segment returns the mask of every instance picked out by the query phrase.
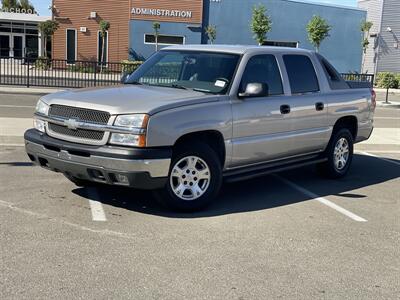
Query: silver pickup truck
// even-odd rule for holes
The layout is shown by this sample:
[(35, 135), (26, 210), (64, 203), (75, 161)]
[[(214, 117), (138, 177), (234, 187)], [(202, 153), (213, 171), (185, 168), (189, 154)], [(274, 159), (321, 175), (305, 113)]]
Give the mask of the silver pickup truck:
[(316, 163), (322, 173), (332, 178), (343, 177), (348, 171), (353, 157), (353, 144), (368, 139), (373, 129), (373, 118), (376, 102), (372, 87), (347, 83), (326, 59), (314, 52), (306, 50), (274, 47), (197, 45), (168, 47), (152, 56), (120, 86), (61, 92), (43, 97), (38, 102), (34, 118), (34, 128), (25, 133), (26, 152), (34, 163), (50, 170), (62, 173), (78, 186), (85, 186), (94, 182), (143, 189), (157, 190), (162, 200), (173, 209), (191, 211), (203, 208), (217, 195), (224, 180), (235, 181)]

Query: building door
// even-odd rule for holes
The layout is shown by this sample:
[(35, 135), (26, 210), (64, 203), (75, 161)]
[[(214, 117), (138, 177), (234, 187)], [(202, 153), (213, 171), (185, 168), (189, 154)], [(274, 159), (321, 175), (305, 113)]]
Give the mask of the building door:
[(10, 35), (5, 34), (1, 34), (0, 37), (0, 57), (3, 58), (8, 58), (10, 57), (11, 47), (11, 39)]
[(24, 36), (22, 35), (15, 35), (14, 33), (13, 38), (13, 46), (12, 51), (13, 49), (12, 57), (17, 58), (23, 58), (24, 56)]

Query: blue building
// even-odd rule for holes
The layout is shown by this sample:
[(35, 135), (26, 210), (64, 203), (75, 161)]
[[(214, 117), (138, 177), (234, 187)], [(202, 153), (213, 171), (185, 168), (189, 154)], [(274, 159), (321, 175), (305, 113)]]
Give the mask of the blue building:
[(366, 19), (366, 12), (362, 9), (290, 0), (180, 0), (179, 4), (174, 1), (132, 0), (129, 44), (131, 56), (138, 58), (148, 58), (155, 50), (155, 39), (153, 25), (155, 21), (160, 22), (160, 30), (158, 42), (160, 48), (173, 44), (197, 44), (209, 42), (204, 29), (209, 25), (216, 26), (217, 31), (216, 44), (257, 44), (250, 29), (250, 22), (252, 15), (252, 9), (255, 5), (262, 4), (266, 7), (272, 20), (272, 30), (267, 34), (266, 45), (282, 45), (313, 49), (307, 37), (306, 25), (314, 15), (318, 15), (327, 20), (332, 28), (330, 35), (321, 45), (320, 52), (332, 62), (340, 72), (361, 71), (362, 53), (362, 35), (360, 29), (361, 22)]

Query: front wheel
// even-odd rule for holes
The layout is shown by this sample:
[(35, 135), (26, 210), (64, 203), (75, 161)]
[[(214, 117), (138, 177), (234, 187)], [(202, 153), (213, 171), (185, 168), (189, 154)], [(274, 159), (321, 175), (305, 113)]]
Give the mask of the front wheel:
[(319, 167), (323, 174), (331, 178), (340, 178), (345, 176), (348, 172), (352, 161), (354, 148), (353, 139), (352, 135), (348, 129), (343, 128), (335, 132), (328, 146), (326, 153), (328, 161), (319, 165)]
[(159, 195), (160, 200), (169, 207), (177, 210), (190, 212), (199, 210), (207, 206), (215, 197), (219, 192), (222, 182), (222, 172), (221, 163), (215, 151), (206, 144), (196, 143), (191, 143), (191, 145), (181, 147), (173, 157), (169, 174), (168, 181), (165, 188)]

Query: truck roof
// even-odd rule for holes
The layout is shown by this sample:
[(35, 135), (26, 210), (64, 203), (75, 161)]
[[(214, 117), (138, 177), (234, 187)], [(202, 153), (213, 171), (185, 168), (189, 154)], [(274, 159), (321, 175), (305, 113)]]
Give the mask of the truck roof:
[(220, 52), (236, 54), (242, 54), (247, 53), (256, 52), (262, 49), (267, 52), (276, 53), (282, 52), (289, 53), (287, 52), (300, 53), (309, 53), (314, 51), (312, 51), (300, 48), (281, 47), (269, 46), (242, 45), (206, 45), (182, 45), (170, 46), (163, 49), (164, 50), (184, 50), (199, 51)]

